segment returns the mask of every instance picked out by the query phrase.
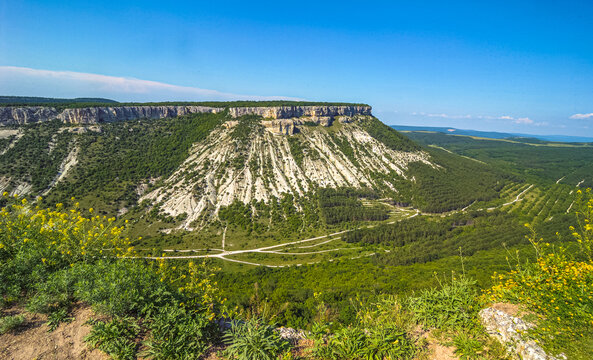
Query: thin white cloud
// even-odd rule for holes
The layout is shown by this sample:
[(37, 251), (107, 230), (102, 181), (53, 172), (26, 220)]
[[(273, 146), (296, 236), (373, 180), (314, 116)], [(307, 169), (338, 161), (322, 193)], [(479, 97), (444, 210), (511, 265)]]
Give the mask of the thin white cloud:
[(570, 115), (570, 119), (588, 119), (593, 118), (593, 113), (582, 114), (578, 113), (579, 114), (575, 114), (571, 116)]
[(7, 95), (23, 95), (57, 97), (61, 96), (70, 97), (106, 97), (124, 101), (156, 101), (179, 100), (272, 100), (276, 99), (295, 100), (301, 99), (279, 96), (262, 96), (227, 93), (209, 89), (175, 85), (154, 81), (97, 74), (66, 71), (56, 71), (10, 66), (0, 66), (0, 94)]
[(483, 115), (469, 115), (471, 114), (463, 115), (452, 115), (444, 113), (433, 113), (417, 112), (413, 112), (412, 115), (417, 116), (435, 117), (447, 119), (474, 119), (497, 120), (508, 120), (513, 122), (513, 123), (525, 125), (536, 125), (540, 126), (547, 125), (547, 123), (536, 123), (531, 119), (527, 117), (522, 117), (516, 118), (512, 116), (506, 115), (497, 116)]
[(433, 117), (451, 119), (469, 119), (473, 117), (472, 115), (453, 115), (442, 113), (433, 113), (417, 112), (413, 112), (412, 115), (421, 116)]
[(533, 120), (527, 117), (522, 117), (514, 120), (515, 123), (520, 124), (533, 124), (534, 122)]

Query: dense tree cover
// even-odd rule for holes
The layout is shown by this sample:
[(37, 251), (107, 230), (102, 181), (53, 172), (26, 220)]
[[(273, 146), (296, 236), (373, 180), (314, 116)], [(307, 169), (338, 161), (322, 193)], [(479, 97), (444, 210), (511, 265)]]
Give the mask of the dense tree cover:
[(299, 138), (295, 136), (291, 136), (287, 138), (291, 154), (298, 166), (302, 166), (303, 161), (305, 154), (305, 148)]
[[(333, 321), (347, 324), (353, 322), (356, 311), (356, 298), (372, 298), (379, 294), (408, 294), (413, 291), (438, 285), (434, 274), (450, 274), (452, 270), (462, 272), (462, 263), (458, 254), (430, 262), (399, 266), (378, 263), (371, 258), (350, 259), (343, 258), (328, 262), (283, 268), (246, 267), (221, 272), (215, 277), (223, 295), (229, 300), (229, 305), (236, 306), (245, 311), (254, 307), (265, 307), (279, 324), (307, 329), (314, 318), (316, 306), (315, 293), (319, 293), (319, 298), (328, 305)], [(477, 279), (482, 287), (491, 284), (490, 274), (494, 271), (504, 272), (509, 267), (504, 259), (507, 255), (502, 247), (491, 250), (479, 252), (470, 257), (464, 258), (463, 263), (467, 274)], [(532, 255), (529, 248), (522, 248), (522, 256), (529, 259)]]
[(548, 183), (563, 178), (562, 183), (574, 185), (584, 180), (580, 187), (589, 187), (593, 185), (593, 146), (580, 146), (551, 143), (547, 142), (548, 145), (536, 145), (517, 142), (512, 142), (501, 140), (477, 139), (466, 136), (456, 136), (437, 133), (411, 132), (406, 134), (412, 139), (424, 144), (433, 144), (443, 147), (456, 153), (486, 162), (497, 168), (513, 173), (531, 182), (543, 182)]
[(0, 106), (11, 106), (34, 105), (38, 106), (41, 105), (49, 106), (57, 104), (81, 104), (85, 105), (100, 104), (109, 104), (112, 106), (118, 102), (114, 100), (103, 98), (75, 98), (71, 99), (59, 98), (33, 97), (17, 96), (0, 96)]
[(318, 228), (322, 225), (319, 218), (317, 202), (315, 194), (309, 193), (301, 196), (283, 193), (280, 198), (273, 197), (266, 202), (253, 200), (249, 205), (236, 199), (231, 205), (221, 207), (218, 216), (220, 220), (223, 224), (231, 226), (231, 230), (236, 229), (246, 230), (245, 235), (257, 237), (263, 235), (289, 236), (307, 231), (313, 228)]
[(29, 125), (22, 127), (23, 135), (11, 148), (7, 148), (6, 152), (0, 156), (0, 174), (12, 178), (13, 185), (21, 181), (31, 184), (33, 193), (38, 193), (46, 189), (58, 174), (59, 167), (62, 161), (67, 155), (69, 150), (72, 146), (71, 142), (73, 135), (67, 131), (61, 131), (61, 124), (58, 120), (46, 123)]
[(393, 150), (406, 151), (417, 151), (421, 149), (417, 144), (405, 136), (373, 117), (373, 118), (362, 120), (361, 124), (362, 128), (368, 132), (372, 137), (386, 145), (389, 148)]
[(318, 190), (319, 207), (321, 215), (324, 219), (326, 224), (330, 225), (347, 222), (364, 221), (380, 221), (388, 218), (388, 212), (386, 208), (375, 206), (366, 208), (360, 200), (360, 198), (374, 199), (378, 198), (377, 192), (367, 188), (355, 189), (357, 188), (323, 188)]
[(431, 161), (439, 167), (436, 168), (420, 162), (410, 163), (407, 175), (415, 181), (401, 181), (399, 189), (399, 195), (395, 195), (396, 199), (407, 202), (411, 202), (414, 206), (424, 211), (434, 213), (443, 212), (462, 208), (476, 201), (490, 200), (498, 197), (498, 193), (507, 182), (516, 178), (489, 165), (465, 158), (437, 149), (426, 149), (431, 156)]
[(478, 251), (517, 245), (523, 243), (526, 230), (515, 218), (505, 212), (496, 211), (491, 213), (484, 212), (464, 214), (459, 214), (445, 218), (432, 219), (424, 217), (417, 217), (391, 224), (382, 225), (372, 228), (360, 229), (344, 235), (344, 240), (348, 242), (357, 242), (365, 244), (380, 244), (389, 247), (390, 252), (379, 256), (375, 259), (378, 264), (402, 265), (427, 262), (462, 253), (467, 256), (471, 256)]
[(137, 199), (136, 185), (151, 178), (167, 177), (187, 158), (190, 147), (196, 142), (206, 138), (215, 126), (223, 122), (224, 114), (193, 114), (172, 119), (147, 120), (104, 124), (99, 132), (88, 131), (79, 137), (79, 143), (82, 150), (79, 157), (78, 164), (66, 181), (59, 183), (48, 201), (58, 202), (73, 196), (82, 198), (91, 194), (107, 205), (133, 205)]

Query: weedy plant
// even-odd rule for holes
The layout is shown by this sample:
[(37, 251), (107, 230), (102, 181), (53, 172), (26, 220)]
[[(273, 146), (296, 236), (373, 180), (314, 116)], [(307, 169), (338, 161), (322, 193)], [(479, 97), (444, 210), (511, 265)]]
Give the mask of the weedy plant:
[(155, 315), (149, 319), (148, 329), (150, 330), (150, 335), (148, 339), (144, 344), (147, 349), (144, 354), (148, 358), (157, 360), (178, 359), (199, 359), (209, 347), (209, 342), (213, 339), (217, 337), (217, 332), (216, 325), (209, 321), (207, 313), (203, 312), (188, 311), (184, 308), (175, 303), (165, 307)]
[(98, 348), (108, 354), (113, 358), (117, 360), (122, 360), (135, 359), (136, 355), (137, 345), (134, 341), (138, 334), (140, 329), (134, 318), (128, 317), (116, 317), (108, 321), (90, 320), (88, 323), (92, 325), (91, 331), (84, 339), (91, 347)]
[(372, 360), (395, 359), (412, 359), (418, 352), (414, 338), (410, 335), (409, 330), (412, 323), (409, 314), (403, 310), (398, 297), (388, 296), (369, 304), (364, 304), (358, 300), (357, 322), (353, 325), (342, 328), (332, 333), (329, 324), (316, 323), (312, 330), (311, 336), (314, 341), (314, 346), (311, 354), (313, 358), (333, 360), (342, 359), (359, 359)]
[(224, 342), (229, 346), (225, 349), (224, 354), (228, 359), (241, 360), (274, 360), (290, 351), (290, 345), (288, 341), (283, 340), (273, 327), (267, 324), (261, 319), (255, 318), (245, 322), (236, 320), (231, 323), (231, 329), (223, 336)]
[(25, 323), (25, 317), (22, 315), (16, 315), (12, 316), (8, 316), (2, 317), (0, 319), (0, 335), (4, 334), (10, 331), (16, 330), (17, 329)]
[(48, 320), (46, 324), (49, 328), (50, 332), (55, 330), (62, 323), (68, 323), (74, 320), (74, 317), (69, 316), (68, 311), (67, 309), (63, 308), (56, 311), (52, 312), (48, 315)]
[(407, 306), (412, 313), (417, 322), (427, 328), (434, 328), (447, 330), (452, 330), (460, 328), (468, 328), (475, 325), (479, 309), (478, 294), (475, 281), (464, 276), (456, 277), (454, 273), (450, 282), (446, 283), (439, 280), (440, 288), (431, 288), (421, 291), (418, 295), (407, 298)]
[(442, 342), (455, 347), (455, 353), (462, 359), (508, 359), (505, 349), (495, 340), (487, 336), (478, 318), (478, 313), (483, 304), (477, 290), (476, 282), (464, 275), (458, 276), (453, 275), (449, 282), (439, 280), (440, 287), (424, 290), (417, 295), (410, 296), (406, 300), (406, 307), (413, 315), (413, 319), (425, 329), (433, 331), (433, 335)]

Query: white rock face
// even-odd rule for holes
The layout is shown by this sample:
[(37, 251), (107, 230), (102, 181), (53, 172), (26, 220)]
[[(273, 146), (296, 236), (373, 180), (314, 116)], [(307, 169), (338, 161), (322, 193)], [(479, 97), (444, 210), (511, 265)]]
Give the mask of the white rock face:
[[(292, 136), (300, 143), (302, 154), (292, 153), (289, 142), (290, 136), (281, 135), (276, 131), (270, 131), (266, 124), (269, 120), (261, 120), (262, 126), (251, 134), (241, 146), (232, 136), (232, 131), (238, 125), (235, 120), (214, 130), (205, 141), (195, 144), (185, 162), (168, 178), (164, 180), (164, 185), (144, 195), (140, 201), (147, 199), (161, 205), (160, 209), (173, 217), (184, 213), (188, 215), (183, 227), (191, 231), (191, 224), (200, 217), (206, 209), (214, 209), (215, 214), (221, 206), (226, 206), (237, 200), (247, 204), (253, 200), (266, 202), (273, 197), (281, 197), (283, 193), (302, 196), (314, 186), (325, 187), (389, 187), (395, 190), (397, 177), (403, 177), (409, 163), (422, 162), (431, 165), (428, 154), (421, 152), (405, 152), (392, 150), (366, 133), (357, 122), (343, 123), (337, 128), (326, 129), (320, 126), (301, 126), (298, 133)], [(383, 179), (380, 184), (372, 177), (371, 173), (394, 174), (393, 183), (385, 184)], [(352, 150), (349, 155), (344, 153), (335, 139), (346, 142)]]
[(546, 354), (544, 350), (532, 340), (526, 340), (522, 338), (521, 333), (527, 331), (535, 325), (527, 323), (521, 319), (510, 315), (502, 311), (492, 308), (485, 308), (480, 311), (479, 315), (481, 320), (489, 335), (493, 336), (506, 346), (509, 352), (517, 356), (517, 358), (525, 360), (559, 360), (565, 358), (559, 358)]
[(199, 106), (124, 106), (122, 107), (102, 107), (82, 108), (66, 109), (56, 117), (65, 123), (76, 124), (92, 124), (104, 122), (108, 122), (125, 121), (139, 119), (156, 119), (174, 117), (195, 113), (216, 113), (223, 110), (218, 108)]
[[(195, 113), (217, 113), (226, 110), (221, 107), (193, 106), (156, 106), (122, 106), (73, 108), (65, 109), (60, 112), (53, 107), (36, 106), (16, 107), (0, 107), (0, 126), (25, 124), (48, 121), (58, 119), (67, 124), (95, 124), (105, 122), (128, 121), (128, 120), (168, 118)], [(305, 116), (316, 122), (330, 124), (334, 117), (341, 116), (371, 115), (371, 106), (353, 106), (289, 106), (267, 107), (241, 107), (229, 108), (229, 115), (234, 118), (246, 115), (256, 115), (271, 119), (284, 119), (297, 118)]]
[(242, 107), (230, 108), (229, 112), (232, 117), (238, 117), (246, 115), (257, 115), (265, 118), (278, 119), (283, 119), (306, 116), (309, 117), (328, 117), (343, 116), (366, 115), (371, 115), (371, 107), (369, 106), (347, 105), (349, 106), (287, 106), (265, 107)]
[(31, 106), (29, 107), (0, 107), (0, 125), (21, 125), (25, 124), (51, 120), (58, 116), (58, 111), (53, 107)]

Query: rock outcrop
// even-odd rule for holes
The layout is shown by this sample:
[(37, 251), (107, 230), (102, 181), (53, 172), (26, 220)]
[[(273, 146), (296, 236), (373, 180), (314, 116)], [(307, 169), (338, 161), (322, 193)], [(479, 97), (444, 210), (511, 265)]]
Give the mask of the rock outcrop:
[[(36, 106), (18, 107), (0, 107), (0, 126), (11, 126), (48, 121), (58, 119), (67, 124), (92, 124), (143, 119), (153, 119), (175, 117), (195, 113), (216, 113), (224, 111), (224, 107), (192, 106), (147, 105), (143, 106), (87, 107), (83, 108), (70, 108), (59, 111), (53, 107)], [(371, 115), (371, 106), (364, 106), (353, 105), (349, 106), (288, 106), (266, 107), (228, 107), (229, 115), (234, 118), (246, 115), (256, 115), (271, 119), (290, 119), (307, 117), (306, 121), (311, 121), (328, 127), (335, 117), (351, 117), (359, 115)], [(272, 126), (284, 128), (290, 124), (277, 124)]]
[(31, 106), (26, 107), (0, 107), (0, 125), (6, 126), (7, 125), (20, 125), (45, 121), (57, 118), (59, 113), (54, 107)]
[(521, 334), (534, 326), (517, 317), (510, 315), (503, 311), (492, 308), (485, 308), (480, 311), (479, 315), (481, 320), (489, 335), (494, 337), (507, 347), (508, 351), (519, 359), (530, 360), (556, 360), (565, 359), (565, 357), (555, 357), (547, 354), (535, 341), (524, 339)]
[(229, 108), (229, 112), (232, 117), (239, 117), (245, 115), (258, 115), (265, 118), (278, 119), (284, 119), (302, 117), (310, 117), (314, 119), (317, 117), (327, 117), (332, 118), (338, 116), (371, 115), (371, 106), (350, 105), (348, 106), (286, 106), (264, 107), (239, 107)]
[(213, 113), (222, 112), (222, 108), (199, 106), (123, 106), (121, 107), (102, 107), (80, 108), (66, 109), (57, 116), (62, 122), (70, 124), (93, 124), (105, 122), (112, 122), (133, 120), (140, 119), (156, 119), (174, 117), (195, 113)]

